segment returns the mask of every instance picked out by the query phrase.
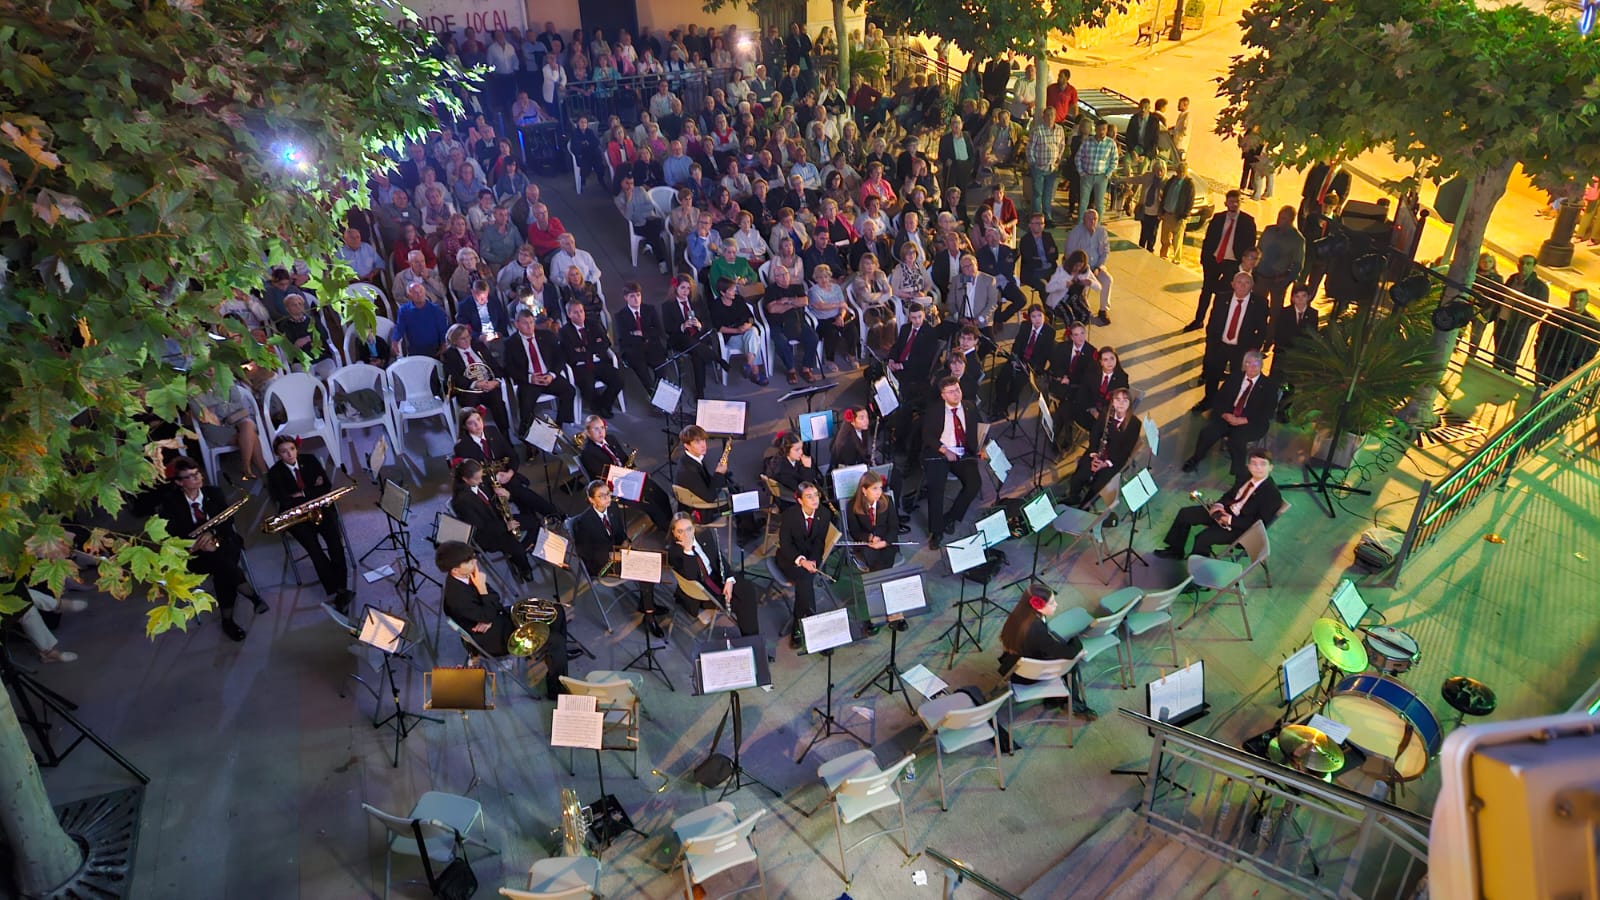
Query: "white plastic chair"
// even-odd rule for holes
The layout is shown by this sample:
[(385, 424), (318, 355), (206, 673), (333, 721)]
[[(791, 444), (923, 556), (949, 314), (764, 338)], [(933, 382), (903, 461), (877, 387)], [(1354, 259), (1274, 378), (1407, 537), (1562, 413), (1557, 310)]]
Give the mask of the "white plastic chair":
[(339, 416), (335, 405), (334, 423), (340, 444), (344, 443), (347, 432), (381, 427), (387, 435), (390, 447), (400, 447), (398, 433), (391, 414), (391, 403), (387, 396), (388, 384), (382, 369), (366, 363), (359, 363), (341, 367), (330, 374), (327, 381), (328, 391), (336, 396), (340, 391), (348, 392), (364, 389), (376, 390), (385, 400), (384, 410), (377, 415), (364, 418), (345, 419)]
[(420, 858), (419, 845), (412, 826), (412, 822), (419, 822), (429, 859), (435, 867), (447, 864), (453, 857), (457, 834), (466, 844), (480, 847), (498, 855), (498, 850), (472, 835), (473, 828), (484, 833), (486, 826), (481, 805), (472, 798), (430, 790), (422, 795), (408, 815), (402, 817), (388, 813), (369, 804), (361, 804), (364, 810), (386, 828), (384, 898), (388, 897), (391, 880), (392, 856), (396, 854)]
[[(1054, 699), (1070, 699), (1071, 693), (1066, 679), (1080, 678), (1077, 667), (1085, 655), (1081, 652), (1072, 659), (1044, 660), (1025, 657), (1019, 658), (1012, 673), (1031, 682), (1014, 682), (1009, 685), (1008, 700), (1008, 721), (1013, 730), (1017, 727), (1015, 705)], [(1057, 717), (1040, 716), (1027, 720), (1024, 724), (1065, 723), (1067, 728), (1068, 748), (1074, 747), (1074, 732), (1071, 715)]]
[[(199, 425), (200, 421), (197, 405), (191, 401), (190, 410), (192, 422), (211, 483), (221, 484), (219, 461), (223, 455), (238, 452), (238, 448), (230, 445), (212, 445)], [(264, 439), (265, 429), (259, 406), (253, 394), (241, 383), (235, 381), (231, 393), (231, 401), (243, 404), (248, 414), (256, 425), (258, 441), (261, 445), (264, 458), (271, 458), (270, 443)]]
[(631, 220), (624, 219), (628, 231), (631, 259), (633, 267), (637, 268), (639, 261), (639, 253), (641, 246), (650, 251), (654, 256), (654, 252), (643, 235), (638, 232)]
[[(763, 365), (770, 371), (771, 367), (770, 350), (770, 340), (767, 335), (764, 323), (764, 317), (760, 315), (759, 304), (757, 304), (757, 318), (753, 325), (758, 334), (757, 340), (767, 347), (769, 358), (763, 361)], [(724, 363), (730, 363), (736, 353), (732, 352), (724, 334), (719, 329), (717, 335), (719, 354)], [(726, 387), (728, 380), (728, 373), (726, 368), (718, 367), (722, 384)]]
[(381, 316), (392, 317), (396, 314), (395, 306), (383, 289), (375, 285), (365, 282), (356, 282), (344, 287), (344, 293), (349, 297), (365, 297), (371, 301), (377, 314)]
[(759, 889), (764, 900), (767, 895), (763, 868), (750, 836), (755, 825), (766, 812), (762, 809), (741, 820), (730, 802), (721, 801), (676, 819), (671, 826), (682, 844), (681, 856), (685, 898), (692, 898), (695, 886), (720, 873), (745, 864), (755, 863), (759, 882), (726, 895), (731, 896)]
[(647, 189), (647, 194), (658, 212), (664, 220), (668, 218), (672, 207), (676, 200), (676, 188), (669, 186), (656, 186)]
[(1124, 658), (1121, 628), (1124, 620), (1143, 595), (1142, 589), (1130, 586), (1113, 592), (1102, 599), (1101, 604), (1107, 611), (1106, 615), (1095, 617), (1080, 638), (1083, 651), (1083, 663), (1089, 663), (1110, 648), (1116, 650), (1118, 661), (1119, 687), (1127, 688), (1127, 664)]
[(601, 869), (600, 861), (593, 857), (551, 857), (536, 861), (529, 869), (527, 889), (519, 889), (500, 887), (499, 894), (512, 900), (583, 900), (600, 897), (599, 884)]
[(1125, 618), (1123, 626), (1123, 636), (1127, 649), (1127, 656), (1131, 674), (1134, 662), (1132, 646), (1132, 639), (1165, 625), (1168, 632), (1172, 655), (1172, 668), (1179, 668), (1179, 658), (1176, 646), (1175, 623), (1171, 608), (1176, 599), (1192, 582), (1193, 578), (1189, 576), (1176, 586), (1159, 592), (1144, 594), (1136, 606)]
[(1258, 566), (1264, 565), (1270, 554), (1270, 545), (1265, 525), (1258, 521), (1236, 540), (1249, 554), (1249, 563), (1245, 565), (1230, 561), (1195, 555), (1188, 557), (1188, 572), (1196, 587), (1214, 590), (1214, 594), (1202, 604), (1197, 593), (1195, 606), (1191, 615), (1179, 629), (1187, 627), (1202, 610), (1211, 606), (1226, 594), (1233, 597), (1229, 604), (1239, 606), (1247, 640), (1253, 640), (1245, 603), (1246, 589), (1243, 583), (1246, 576)]
[[(343, 327), (344, 333), (342, 344), (344, 358), (347, 362), (357, 359), (354, 350), (357, 345), (362, 342), (362, 338), (352, 324), (346, 322)], [(395, 325), (394, 321), (384, 316), (380, 315), (376, 318), (374, 334), (388, 342), (393, 348), (393, 343), (391, 338)]]
[(818, 770), (818, 776), (823, 782), (833, 802), (835, 829), (839, 855), (839, 872), (847, 885), (852, 881), (846, 865), (846, 853), (876, 836), (892, 833), (893, 828), (883, 829), (864, 836), (847, 848), (842, 844), (842, 827), (880, 810), (898, 806), (900, 812), (902, 849), (906, 856), (910, 857), (904, 802), (896, 786), (902, 772), (915, 758), (915, 754), (908, 754), (885, 770), (881, 769), (872, 750), (863, 748), (826, 762)]
[(444, 399), (434, 387), (434, 383), (444, 384), (443, 365), (438, 359), (418, 356), (407, 356), (396, 359), (384, 372), (389, 386), (387, 397), (391, 405), (390, 413), (403, 436), (408, 421), (438, 416), (443, 418), (453, 444), (457, 437), (457, 426)]
[[(569, 365), (567, 369), (567, 377), (576, 389), (573, 402), (573, 421), (578, 422), (584, 421), (584, 410), (582, 405), (583, 391), (582, 386), (577, 384), (573, 371)], [(619, 413), (627, 414), (626, 390), (618, 393), (616, 400)], [(613, 366), (619, 373), (624, 371), (619, 359), (614, 350), (608, 349), (607, 353)], [(603, 384), (596, 378), (593, 387), (602, 388)], [(540, 398), (541, 403), (550, 395), (545, 395)]]
[[(286, 433), (303, 437), (317, 437), (324, 443), (335, 467), (343, 468), (343, 460), (330, 392), (327, 386), (314, 376), (304, 372), (278, 374), (266, 387), (261, 408), (267, 421), (262, 423), (266, 446), (270, 447), (272, 442), (278, 435)], [(285, 418), (281, 424), (271, 423), (275, 400), (281, 405)]]
[(1005, 789), (998, 730), (994, 721), (999, 709), (1009, 700), (1009, 693), (981, 705), (975, 705), (968, 694), (957, 692), (925, 702), (917, 711), (918, 717), (933, 738), (936, 751), (936, 765), (940, 787), (941, 811), (947, 811), (946, 782), (942, 765), (943, 754), (992, 741), (995, 765), (973, 766), (951, 780), (956, 781), (977, 771), (992, 769), (996, 771), (1000, 791)]
[(582, 190), (583, 182), (581, 170), (579, 162), (569, 143), (566, 147), (567, 151), (572, 162), (572, 169), (574, 180), (575, 194), (582, 195)]

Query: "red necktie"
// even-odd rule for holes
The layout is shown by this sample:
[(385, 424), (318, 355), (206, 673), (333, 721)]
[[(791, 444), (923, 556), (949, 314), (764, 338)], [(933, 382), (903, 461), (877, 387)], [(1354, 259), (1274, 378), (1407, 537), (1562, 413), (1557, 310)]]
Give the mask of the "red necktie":
[(1231, 312), (1224, 336), (1224, 342), (1234, 345), (1238, 341), (1240, 324), (1245, 305), (1244, 301), (1236, 298), (1233, 311)]
[(722, 596), (723, 587), (717, 584), (709, 567), (708, 557), (704, 555), (703, 549), (696, 543), (695, 555), (702, 569), (702, 579), (709, 589), (713, 598)]
[(528, 355), (530, 363), (530, 377), (544, 374), (544, 368), (536, 347), (534, 337), (527, 337), (527, 343)]
[(1335, 167), (1330, 165), (1328, 169), (1323, 182), (1317, 194), (1317, 202), (1320, 204), (1324, 202), (1326, 196), (1330, 189), (1337, 171)]
[(1232, 411), (1234, 416), (1241, 416), (1250, 395), (1253, 389), (1253, 379), (1246, 378), (1243, 389), (1237, 399)]
[(1231, 247), (1234, 229), (1234, 219), (1231, 217), (1225, 221), (1225, 228), (1220, 241), (1216, 252), (1215, 259), (1219, 263), (1224, 261), (1227, 250)]
[(475, 489), (478, 495), (486, 505), (493, 505), (488, 495), (480, 488)]
[(869, 507), (868, 513), (869, 519), (869, 528), (875, 529), (877, 515), (876, 511), (877, 507), (874, 505)]
[(198, 499), (190, 502), (193, 517), (196, 524), (200, 524), (206, 521), (206, 516)]
[(1111, 377), (1110, 374), (1104, 374), (1099, 392), (1103, 403), (1106, 399), (1109, 392), (1109, 382)]
[(1036, 338), (1037, 338), (1037, 330), (1031, 332), (1023, 353), (1022, 355), (1024, 362), (1031, 362), (1031, 356), (1033, 352)]
[(905, 344), (897, 360), (899, 362), (903, 364), (907, 359), (912, 348), (918, 328), (913, 327), (909, 333)]
[(300, 469), (297, 466), (292, 468), (296, 479), (297, 485), (302, 493), (305, 491), (305, 483)]
[(480, 448), (481, 447), (484, 460), (488, 461), (491, 457), (486, 437), (483, 437), (479, 439)]
[(478, 364), (478, 360), (469, 348), (465, 352), (469, 366)]
[(951, 409), (954, 437), (958, 447), (965, 448), (965, 431), (960, 413), (959, 407)]
[(1249, 481), (1231, 505), (1232, 515), (1237, 516), (1242, 509), (1243, 505), (1252, 494), (1255, 486), (1255, 481)]
[(813, 525), (814, 517), (809, 515), (805, 518), (806, 528), (806, 533), (808, 537), (811, 534)]
[(621, 465), (621, 461), (613, 449), (610, 447), (608, 441), (607, 443), (601, 444), (616, 465)]

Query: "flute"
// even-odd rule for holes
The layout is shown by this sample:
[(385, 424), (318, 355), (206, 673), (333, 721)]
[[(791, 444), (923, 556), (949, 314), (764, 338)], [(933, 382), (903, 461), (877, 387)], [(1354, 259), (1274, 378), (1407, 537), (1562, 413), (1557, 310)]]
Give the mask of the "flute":
[[(855, 547), (871, 547), (870, 543), (863, 541), (838, 541), (834, 546)], [(909, 542), (886, 542), (886, 546), (920, 546), (920, 542), (907, 541)]]

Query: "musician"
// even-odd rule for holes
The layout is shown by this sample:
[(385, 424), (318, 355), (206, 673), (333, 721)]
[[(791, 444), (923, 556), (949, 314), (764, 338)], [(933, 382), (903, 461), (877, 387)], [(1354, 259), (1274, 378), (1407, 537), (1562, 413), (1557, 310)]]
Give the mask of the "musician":
[(930, 387), (935, 386), (945, 375), (953, 375), (961, 381), (964, 395), (977, 401), (984, 373), (984, 362), (980, 344), (982, 335), (975, 325), (961, 325), (954, 344), (947, 355), (944, 364), (932, 377)]
[[(671, 519), (670, 530), (672, 542), (667, 548), (668, 562), (672, 569), (684, 578), (702, 585), (730, 609), (742, 635), (753, 636), (760, 633), (758, 612), (761, 593), (752, 582), (738, 580), (724, 564), (716, 541), (698, 536), (693, 517), (686, 513), (678, 513)], [(699, 610), (701, 621), (708, 624), (714, 620), (714, 609)], [(687, 607), (689, 598), (680, 592), (676, 595), (679, 603)]]
[(902, 436), (902, 447), (909, 450), (914, 444), (910, 422), (931, 394), (929, 381), (940, 343), (935, 327), (926, 322), (927, 313), (923, 305), (913, 301), (906, 307), (908, 323), (900, 327), (898, 335), (885, 363), (886, 367), (897, 375), (900, 387), (900, 413), (892, 428)]
[(1097, 352), (1098, 368), (1092, 376), (1080, 383), (1073, 405), (1073, 421), (1087, 431), (1091, 430), (1109, 404), (1111, 393), (1117, 388), (1129, 388), (1129, 377), (1120, 364), (1120, 358), (1116, 350), (1109, 346), (1101, 346)]
[(1068, 332), (1068, 340), (1054, 346), (1048, 372), (1052, 395), (1057, 402), (1056, 422), (1064, 422), (1070, 419), (1070, 409), (1072, 398), (1079, 386), (1093, 374), (1097, 367), (1096, 348), (1087, 342), (1087, 326), (1080, 322), (1072, 324)]
[(831, 445), (831, 469), (856, 465), (874, 466), (884, 461), (883, 455), (877, 445), (877, 436), (872, 427), (872, 412), (866, 408), (845, 408), (842, 414), (843, 426), (835, 435)]
[[(516, 625), (498, 592), (489, 587), (486, 576), (477, 561), (477, 554), (469, 544), (454, 541), (441, 543), (436, 550), (435, 563), (445, 576), (442, 600), (443, 610), (457, 625), (471, 633), (473, 641), (491, 658), (506, 656), (508, 639), (516, 629)], [(561, 691), (560, 677), (568, 672), (567, 625), (565, 608), (556, 603), (556, 620), (548, 625), (548, 638), (542, 650), (547, 666), (545, 689), (547, 699), (556, 700)]]
[(495, 469), (492, 478), (494, 485), (506, 490), (512, 503), (516, 505), (524, 526), (536, 529), (541, 520), (562, 515), (560, 508), (547, 498), (534, 490), (529, 480), (517, 470), (518, 457), (512, 445), (501, 433), (487, 431), (482, 410), (476, 407), (468, 407), (461, 412), (459, 423), (459, 438), (452, 453), (454, 463), (469, 459)]
[(695, 283), (688, 275), (678, 275), (672, 281), (668, 297), (660, 306), (661, 325), (666, 337), (667, 348), (673, 353), (689, 352), (687, 363), (693, 378), (695, 397), (705, 398), (705, 367), (720, 363), (716, 341), (707, 335), (710, 316), (703, 303), (695, 297)]
[[(302, 521), (288, 528), (289, 534), (305, 549), (315, 568), (320, 582), (335, 609), (342, 614), (347, 614), (355, 593), (349, 587), (346, 557), (337, 508), (330, 504), (321, 508), (319, 521)], [(326, 471), (315, 455), (300, 458), (298, 438), (281, 434), (273, 441), (273, 451), (278, 461), (271, 466), (266, 475), (267, 489), (281, 512), (327, 494), (333, 487)]]
[(1198, 413), (1211, 406), (1219, 386), (1227, 374), (1237, 374), (1241, 366), (1243, 353), (1252, 350), (1259, 350), (1269, 339), (1269, 322), (1268, 303), (1265, 297), (1253, 292), (1253, 279), (1247, 272), (1238, 272), (1231, 277), (1232, 292), (1226, 302), (1219, 298), (1206, 324), (1206, 334), (1201, 373), (1205, 394), (1190, 411)]
[[(611, 466), (626, 467), (629, 453), (621, 441), (609, 434), (607, 420), (597, 415), (589, 415), (584, 422), (585, 442), (578, 458), (586, 474), (592, 479), (605, 480)], [(669, 527), (672, 514), (669, 499), (661, 487), (647, 476), (638, 506), (643, 510), (657, 528), (665, 532)]]
[(1281, 385), (1281, 397), (1276, 414), (1278, 422), (1287, 422), (1291, 397), (1294, 387), (1291, 378), (1296, 352), (1303, 353), (1310, 339), (1319, 329), (1319, 313), (1310, 307), (1311, 289), (1303, 284), (1294, 284), (1290, 292), (1290, 304), (1273, 311), (1271, 319), (1271, 335), (1269, 346), (1273, 353), (1271, 375)]
[(825, 559), (827, 533), (832, 521), (831, 513), (821, 505), (821, 492), (815, 484), (805, 482), (797, 492), (797, 503), (782, 513), (775, 559), (781, 573), (793, 584), (795, 597), (793, 629), (790, 636), (791, 648), (799, 649), (802, 637), (799, 621), (815, 613), (815, 576)]
[(504, 352), (506, 375), (515, 388), (522, 421), (529, 422), (537, 415), (537, 401), (546, 394), (556, 396), (556, 420), (559, 425), (571, 424), (573, 400), (577, 392), (562, 373), (563, 357), (556, 336), (548, 329), (538, 327), (538, 321), (532, 309), (525, 307), (518, 310), (515, 320), (516, 333), (507, 342)]
[(1107, 407), (1090, 432), (1088, 448), (1080, 455), (1075, 472), (1069, 481), (1066, 504), (1087, 508), (1099, 493), (1127, 464), (1137, 446), (1142, 424), (1140, 418), (1131, 414), (1131, 397), (1127, 388), (1121, 387), (1112, 390)]
[[(953, 532), (978, 494), (981, 482), (980, 460), (986, 459), (986, 452), (979, 444), (976, 406), (964, 398), (960, 384), (955, 378), (946, 377), (939, 385), (940, 403), (936, 404), (923, 416), (921, 453), (924, 461), (924, 482), (929, 504), (929, 548), (938, 550), (943, 535)], [(962, 485), (950, 509), (944, 509), (945, 478), (953, 472)]]
[[(571, 518), (571, 528), (574, 551), (592, 578), (598, 578), (607, 572), (620, 573), (620, 550), (632, 548), (625, 521), (618, 508), (612, 506), (612, 491), (605, 481), (595, 478), (585, 488), (590, 508)], [(638, 584), (640, 599), (640, 611), (649, 634), (657, 639), (664, 635), (657, 617), (665, 613), (654, 601), (654, 584), (642, 582)]]
[(773, 444), (773, 451), (764, 461), (764, 473), (782, 489), (777, 498), (780, 509), (785, 509), (794, 502), (794, 497), (802, 483), (822, 484), (821, 473), (814, 465), (799, 434), (791, 432), (780, 432)]
[(1010, 364), (999, 366), (990, 414), (994, 419), (1003, 418), (1018, 400), (1026, 381), (1020, 369), (1025, 368), (1031, 371), (1040, 387), (1044, 385), (1055, 342), (1053, 329), (1047, 325), (1044, 308), (1038, 304), (1031, 304), (1025, 311), (1026, 326), (1020, 330), (1012, 346)]
[(509, 331), (505, 304), (497, 299), (491, 299), (490, 283), (480, 277), (473, 282), (470, 299), (457, 305), (456, 322), (468, 327), (475, 341), (482, 341), (485, 346), (499, 351), (501, 340), (508, 335)]
[(614, 405), (623, 388), (623, 380), (610, 355), (610, 341), (603, 324), (597, 317), (595, 322), (587, 322), (587, 311), (581, 302), (573, 301), (567, 304), (567, 322), (560, 328), (559, 337), (562, 353), (570, 367), (587, 404), (601, 415), (607, 417), (614, 416)]
[(667, 359), (661, 318), (656, 308), (642, 305), (642, 290), (638, 282), (628, 282), (623, 286), (624, 307), (618, 310), (613, 318), (617, 339), (617, 348), (623, 363), (634, 372), (647, 392), (653, 392), (659, 377), (657, 370)]
[(474, 543), (485, 551), (503, 553), (515, 577), (524, 583), (532, 579), (532, 567), (527, 554), (525, 542), (512, 532), (511, 527), (517, 522), (509, 516), (508, 507), (511, 495), (507, 489), (498, 485), (484, 485), (483, 466), (475, 460), (465, 458), (453, 468), (454, 488), (450, 508), (454, 516), (472, 526)]
[(901, 532), (898, 514), (885, 492), (886, 485), (883, 475), (870, 471), (862, 475), (855, 495), (852, 499), (846, 519), (849, 541), (865, 542), (867, 546), (854, 548), (856, 558), (871, 572), (892, 567), (898, 560), (898, 548), (893, 544)]
[[(1041, 593), (1041, 588), (1031, 587), (1026, 595), (1013, 608), (1002, 627), (1000, 664), (1003, 671), (1008, 672), (1012, 683), (1027, 684), (1036, 682), (1016, 675), (1012, 672), (1019, 658), (1045, 660), (1075, 660), (1083, 650), (1078, 636), (1063, 638), (1050, 629), (1049, 622), (1059, 609), (1053, 593)], [(1069, 690), (1073, 714), (1088, 721), (1096, 720), (1097, 714), (1087, 705), (1083, 695), (1081, 677), (1074, 677), (1070, 672), (1064, 677)]]
[(1196, 526), (1205, 526), (1195, 538), (1192, 553), (1208, 557), (1216, 546), (1230, 545), (1258, 520), (1269, 526), (1277, 516), (1282, 503), (1281, 492), (1270, 476), (1273, 468), (1270, 453), (1262, 448), (1252, 448), (1248, 453), (1247, 472), (1217, 502), (1207, 505), (1191, 505), (1180, 510), (1165, 537), (1164, 546), (1156, 550), (1156, 555), (1164, 558), (1181, 559), (1187, 557), (1190, 534)]
[(488, 351), (482, 342), (474, 339), (469, 326), (459, 324), (451, 326), (446, 336), (447, 349), (441, 354), (446, 379), (453, 393), (460, 396), (464, 403), (486, 407), (502, 434), (511, 434), (508, 414), (500, 390), (501, 383)]
[[(211, 576), (224, 634), (234, 641), (243, 641), (247, 632), (234, 621), (233, 612), (240, 590), (249, 590), (257, 616), (268, 613), (269, 607), (250, 587), (241, 566), (242, 540), (229, 520), (215, 526), (196, 538), (192, 546), (188, 567), (191, 572)], [(156, 512), (165, 520), (169, 534), (180, 536), (188, 535), (209, 519), (223, 512), (229, 506), (220, 488), (207, 486), (199, 464), (187, 457), (178, 457), (172, 465), (174, 490), (166, 491)]]
[(1276, 409), (1278, 387), (1271, 378), (1262, 374), (1262, 353), (1252, 350), (1244, 354), (1241, 371), (1228, 377), (1212, 398), (1210, 419), (1200, 432), (1193, 453), (1182, 463), (1182, 472), (1193, 472), (1212, 446), (1225, 436), (1229, 439), (1230, 469), (1235, 479), (1243, 479), (1247, 469), (1246, 450), (1266, 435)]

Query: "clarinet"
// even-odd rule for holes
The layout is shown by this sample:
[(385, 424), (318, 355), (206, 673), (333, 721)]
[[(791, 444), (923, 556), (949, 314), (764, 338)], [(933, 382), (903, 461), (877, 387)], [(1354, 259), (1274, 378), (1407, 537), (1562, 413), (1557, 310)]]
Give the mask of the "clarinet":
[(1110, 415), (1111, 411), (1108, 406), (1106, 413), (1102, 420), (1102, 434), (1098, 449), (1093, 455), (1096, 460), (1103, 462), (1107, 462), (1106, 457), (1106, 451), (1108, 445), (1112, 420)]

